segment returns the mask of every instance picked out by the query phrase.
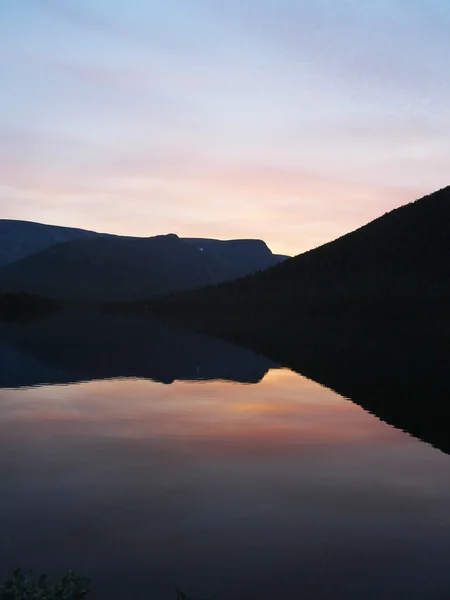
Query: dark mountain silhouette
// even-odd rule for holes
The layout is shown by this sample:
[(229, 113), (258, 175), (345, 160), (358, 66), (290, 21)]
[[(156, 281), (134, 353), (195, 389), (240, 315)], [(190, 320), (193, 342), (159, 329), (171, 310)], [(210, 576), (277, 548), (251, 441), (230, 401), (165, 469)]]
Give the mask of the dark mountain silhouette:
[(273, 255), (264, 241), (260, 240), (232, 240), (226, 241), (203, 238), (183, 238), (183, 240), (221, 263), (236, 278), (271, 267), (289, 258), (284, 255)]
[(173, 289), (198, 286), (216, 280), (215, 263), (196, 249), (183, 243), (175, 234), (150, 238), (130, 238), (99, 236), (52, 246), (36, 254), (3, 268), (0, 273), (2, 290), (17, 292), (22, 291), (58, 299), (98, 301), (111, 298), (122, 300), (147, 297), (159, 292), (167, 292)]
[(97, 235), (95, 232), (73, 228), (56, 226), (24, 221), (10, 220), (0, 220), (0, 267), (10, 264), (36, 253), (55, 244), (81, 239)]
[[(281, 257), (275, 257), (264, 243), (258, 240), (234, 240), (230, 241), (202, 240), (202, 247), (191, 240), (184, 240), (173, 234), (148, 238), (125, 237), (74, 230), (69, 230), (27, 223), (23, 224), (26, 234), (20, 235), (15, 222), (7, 222), (22, 241), (16, 243), (14, 252), (4, 251), (3, 262), (11, 261), (12, 257), (26, 252), (30, 254), (3, 267), (0, 271), (0, 293), (27, 293), (56, 299), (80, 301), (123, 301), (140, 299), (174, 290), (187, 289), (232, 279), (256, 270), (266, 268), (278, 262)], [(60, 243), (52, 243), (61, 237), (81, 237)], [(33, 253), (32, 250), (46, 244), (45, 248)]]
[(243, 345), (335, 390), (392, 425), (405, 430), (450, 454), (450, 423), (448, 366), (450, 359), (450, 327), (448, 318), (450, 305), (450, 188), (446, 188), (386, 214), (365, 226), (333, 242), (289, 260), (266, 271), (227, 283), (155, 299), (146, 305), (135, 303), (119, 307), (124, 310), (159, 313), (172, 321)]
[(31, 321), (56, 312), (60, 309), (60, 304), (56, 301), (36, 296), (24, 294), (0, 294), (0, 319), (6, 321), (17, 321), (22, 322)]
[(330, 243), (286, 261), (262, 273), (257, 273), (226, 284), (171, 296), (153, 304), (154, 309), (183, 311), (192, 310), (202, 313), (206, 310), (225, 312), (281, 311), (296, 314), (356, 315), (377, 313), (394, 315), (444, 309), (449, 306), (450, 294), (450, 186), (435, 193), (388, 213), (365, 226)]

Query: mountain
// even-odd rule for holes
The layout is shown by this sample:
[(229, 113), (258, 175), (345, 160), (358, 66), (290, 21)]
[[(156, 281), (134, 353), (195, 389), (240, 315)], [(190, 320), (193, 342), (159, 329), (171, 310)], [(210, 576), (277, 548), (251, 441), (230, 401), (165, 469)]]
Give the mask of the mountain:
[[(183, 240), (174, 234), (144, 238), (118, 236), (35, 224), (9, 221), (0, 223), (5, 239), (13, 240), (13, 251), (0, 246), (0, 256), (4, 265), (0, 270), (0, 293), (26, 293), (60, 300), (89, 301), (128, 301), (145, 298), (179, 289), (187, 289), (232, 279), (255, 270), (267, 268), (280, 261), (280, 257), (275, 257), (263, 241), (255, 240)], [(13, 256), (23, 256), (26, 252), (30, 253), (12, 263)]]
[(290, 257), (283, 255), (274, 255), (263, 240), (232, 240), (226, 241), (203, 238), (182, 238), (185, 242), (205, 253), (219, 262), (232, 274), (232, 278), (237, 278), (245, 275), (251, 273), (268, 268), (285, 260)]
[(8, 220), (0, 220), (0, 268), (6, 265), (11, 264), (26, 257), (42, 250), (56, 244), (94, 236), (96, 232), (73, 228), (56, 226), (24, 221)]
[[(381, 419), (450, 453), (450, 426), (448, 365), (450, 360), (450, 186), (388, 213), (359, 229), (321, 247), (293, 258), (264, 272), (205, 289), (173, 294), (152, 301), (146, 310), (163, 314), (166, 319), (244, 346), (331, 388)], [(135, 304), (122, 308), (145, 313), (143, 305)]]
[(27, 293), (67, 300), (79, 300), (97, 301), (107, 299), (126, 300), (150, 296), (156, 292), (167, 292), (177, 286), (180, 288), (200, 285), (214, 281), (214, 263), (194, 248), (184, 244), (176, 235), (160, 236), (149, 238), (125, 238), (100, 235), (93, 237), (55, 245), (4, 268), (0, 272), (0, 289), (15, 292), (25, 291)]
[(316, 249), (297, 256), (263, 272), (210, 288), (171, 295), (152, 304), (153, 309), (173, 311), (220, 312), (242, 312), (246, 314), (260, 311), (267, 314), (284, 312), (293, 315), (305, 314), (350, 315), (376, 313), (401, 315), (419, 311), (423, 314), (434, 309), (446, 310), (450, 302), (450, 186), (390, 212), (361, 228)]
[(51, 314), (58, 311), (60, 307), (59, 303), (54, 300), (26, 294), (0, 294), (0, 320), (7, 321), (14, 321), (25, 322), (32, 321)]

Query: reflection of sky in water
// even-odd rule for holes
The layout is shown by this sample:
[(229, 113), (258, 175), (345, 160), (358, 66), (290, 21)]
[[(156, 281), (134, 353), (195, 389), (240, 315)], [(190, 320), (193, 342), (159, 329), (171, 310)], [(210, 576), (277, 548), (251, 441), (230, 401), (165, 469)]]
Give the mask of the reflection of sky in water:
[(107, 598), (126, 598), (125, 585), (131, 586), (132, 598), (170, 598), (175, 585), (224, 599), (272, 598), (282, 592), (297, 597), (303, 591), (315, 598), (333, 598), (337, 585), (345, 598), (432, 598), (450, 588), (447, 566), (450, 552), (450, 496), (449, 457), (385, 424), (335, 393), (287, 370), (271, 370), (260, 385), (239, 385), (221, 382), (160, 384), (139, 380), (95, 382), (76, 385), (0, 391), (0, 469), (1, 569), (9, 570), (19, 564), (39, 570), (73, 568), (92, 575)]

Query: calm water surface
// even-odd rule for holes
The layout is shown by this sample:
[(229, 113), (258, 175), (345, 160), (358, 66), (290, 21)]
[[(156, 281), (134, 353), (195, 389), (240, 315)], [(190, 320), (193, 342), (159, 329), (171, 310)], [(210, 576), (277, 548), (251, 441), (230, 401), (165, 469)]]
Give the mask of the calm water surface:
[(259, 384), (241, 384), (228, 381), (176, 381), (169, 385), (141, 379), (123, 379), (0, 391), (0, 569), (3, 577), (16, 565), (57, 574), (69, 567), (92, 578), (95, 588), (92, 599), (171, 599), (176, 585), (193, 594), (212, 595), (215, 600), (295, 598), (342, 598), (349, 599), (450, 598), (450, 457), (384, 423), (333, 392), (286, 369), (270, 369)]

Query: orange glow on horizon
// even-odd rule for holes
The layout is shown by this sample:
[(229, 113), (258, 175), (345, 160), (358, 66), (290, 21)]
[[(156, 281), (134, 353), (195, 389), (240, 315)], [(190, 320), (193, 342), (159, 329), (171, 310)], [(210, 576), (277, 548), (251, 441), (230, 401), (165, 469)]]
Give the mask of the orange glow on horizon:
[[(333, 240), (377, 217), (381, 213), (423, 196), (429, 189), (417, 187), (409, 189), (341, 180), (311, 172), (267, 167), (239, 167), (235, 165), (219, 165), (200, 160), (187, 162), (179, 160), (151, 164), (146, 169), (137, 158), (138, 163), (99, 165), (95, 168), (80, 166), (75, 172), (62, 169), (56, 170), (40, 164), (6, 163), (0, 167), (3, 189), (20, 190), (24, 199), (20, 206), (27, 209), (27, 219), (57, 225), (71, 226), (121, 235), (151, 236), (166, 233), (176, 233), (183, 237), (209, 237), (221, 239), (252, 238), (263, 239), (275, 253), (295, 255)], [(18, 204), (9, 207), (3, 217), (15, 218)], [(221, 215), (225, 203), (229, 208), (227, 215)], [(89, 205), (89, 218), (83, 208)]]

